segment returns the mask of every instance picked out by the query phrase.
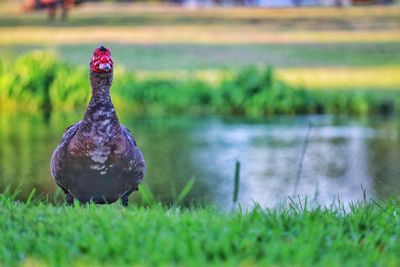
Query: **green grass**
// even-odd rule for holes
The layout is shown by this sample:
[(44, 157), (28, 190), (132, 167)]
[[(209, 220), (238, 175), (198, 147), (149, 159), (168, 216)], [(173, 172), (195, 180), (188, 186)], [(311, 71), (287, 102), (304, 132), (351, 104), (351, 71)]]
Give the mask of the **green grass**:
[(398, 266), (398, 256), (400, 252), (400, 204), (398, 200), (389, 200), (380, 202), (351, 204), (347, 212), (341, 203), (329, 208), (317, 207), (310, 209), (304, 201), (273, 209), (263, 209), (259, 207), (247, 212), (236, 211), (228, 213), (222, 213), (212, 208), (197, 208), (181, 209), (176, 207), (168, 208), (156, 205), (148, 208), (132, 206), (124, 210), (119, 205), (103, 206), (88, 205), (83, 207), (75, 206), (70, 208), (33, 201), (26, 203), (15, 202), (8, 195), (0, 195), (0, 265), (15, 266), (112, 266), (240, 266)]
[[(356, 44), (358, 43), (340, 44), (335, 43), (329, 44), (206, 44), (149, 44), (145, 45), (135, 44), (106, 43), (111, 49), (117, 66), (123, 66), (126, 70), (143, 71), (173, 71), (214, 70), (222, 68), (238, 68), (248, 65), (263, 65), (268, 64), (279, 69), (298, 67), (308, 68), (311, 72), (314, 68), (348, 67), (350, 71), (355, 67), (375, 67), (400, 65), (400, 54), (398, 50), (399, 42), (380, 44), (376, 43)], [(87, 66), (91, 53), (98, 43), (90, 44), (36, 45), (0, 45), (1, 57), (15, 58), (22, 53), (30, 52), (34, 50), (54, 51), (62, 60), (70, 64)]]

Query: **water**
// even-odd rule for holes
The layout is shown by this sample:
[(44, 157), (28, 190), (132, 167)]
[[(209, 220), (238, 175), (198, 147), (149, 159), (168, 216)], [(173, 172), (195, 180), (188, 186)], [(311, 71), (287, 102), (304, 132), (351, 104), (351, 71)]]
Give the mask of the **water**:
[[(232, 202), (234, 167), (237, 160), (241, 162), (241, 174), (239, 196), (239, 201), (243, 207), (251, 207), (254, 201), (271, 208), (294, 194), (297, 174), (305, 137), (311, 120), (313, 125), (310, 132), (296, 194), (316, 199), (323, 204), (329, 204), (338, 197), (345, 202), (361, 200), (363, 197), (361, 187), (365, 189), (368, 197), (384, 197), (400, 193), (400, 124), (396, 119), (388, 120), (380, 118), (366, 120), (342, 119), (329, 116), (305, 117), (278, 117), (257, 121), (245, 119), (213, 117), (196, 118), (184, 117), (133, 117), (128, 114), (120, 114), (120, 120), (130, 128), (145, 156), (148, 168), (144, 181), (158, 200), (164, 203), (173, 203), (190, 178), (194, 178), (196, 182), (184, 203), (211, 203), (223, 210), (230, 209)], [(64, 130), (67, 126), (80, 119), (81, 114), (54, 114), (47, 119), (37, 115), (22, 114), (8, 115), (0, 114), (0, 189), (19, 187), (21, 199), (25, 198), (34, 187), (40, 196), (54, 195), (56, 188), (49, 175), (49, 163), (52, 151), (58, 143)], [(138, 192), (131, 201), (139, 201)]]

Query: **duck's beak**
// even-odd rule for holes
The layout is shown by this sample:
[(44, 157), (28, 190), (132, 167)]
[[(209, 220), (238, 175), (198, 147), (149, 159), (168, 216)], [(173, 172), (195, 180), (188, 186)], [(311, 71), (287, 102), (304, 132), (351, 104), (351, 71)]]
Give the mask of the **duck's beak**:
[(99, 69), (106, 71), (108, 71), (112, 68), (111, 67), (110, 63), (100, 63), (99, 65)]

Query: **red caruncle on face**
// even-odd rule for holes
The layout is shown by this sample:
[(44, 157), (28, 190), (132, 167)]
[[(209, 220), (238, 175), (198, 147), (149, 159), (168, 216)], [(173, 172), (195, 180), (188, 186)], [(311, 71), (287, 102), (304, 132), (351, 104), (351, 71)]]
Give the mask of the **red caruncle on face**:
[(100, 47), (95, 49), (90, 63), (90, 68), (92, 72), (98, 72), (96, 73), (107, 72), (111, 72), (113, 69), (113, 63), (110, 50), (102, 46)]

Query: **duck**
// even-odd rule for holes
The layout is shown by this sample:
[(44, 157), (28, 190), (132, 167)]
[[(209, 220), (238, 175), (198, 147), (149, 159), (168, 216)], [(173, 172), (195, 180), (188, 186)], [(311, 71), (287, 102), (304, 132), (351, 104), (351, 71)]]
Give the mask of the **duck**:
[(52, 178), (65, 194), (66, 205), (72, 205), (75, 198), (81, 203), (110, 204), (120, 199), (123, 207), (128, 206), (128, 198), (131, 193), (137, 190), (145, 174), (146, 166), (143, 155), (129, 129), (120, 123), (110, 96), (110, 91), (113, 79), (113, 71), (114, 65), (110, 49), (102, 45), (94, 49), (90, 64), (90, 74), (91, 98), (82, 120), (68, 127), (63, 135), (59, 144), (53, 152), (50, 163), (50, 170)]

